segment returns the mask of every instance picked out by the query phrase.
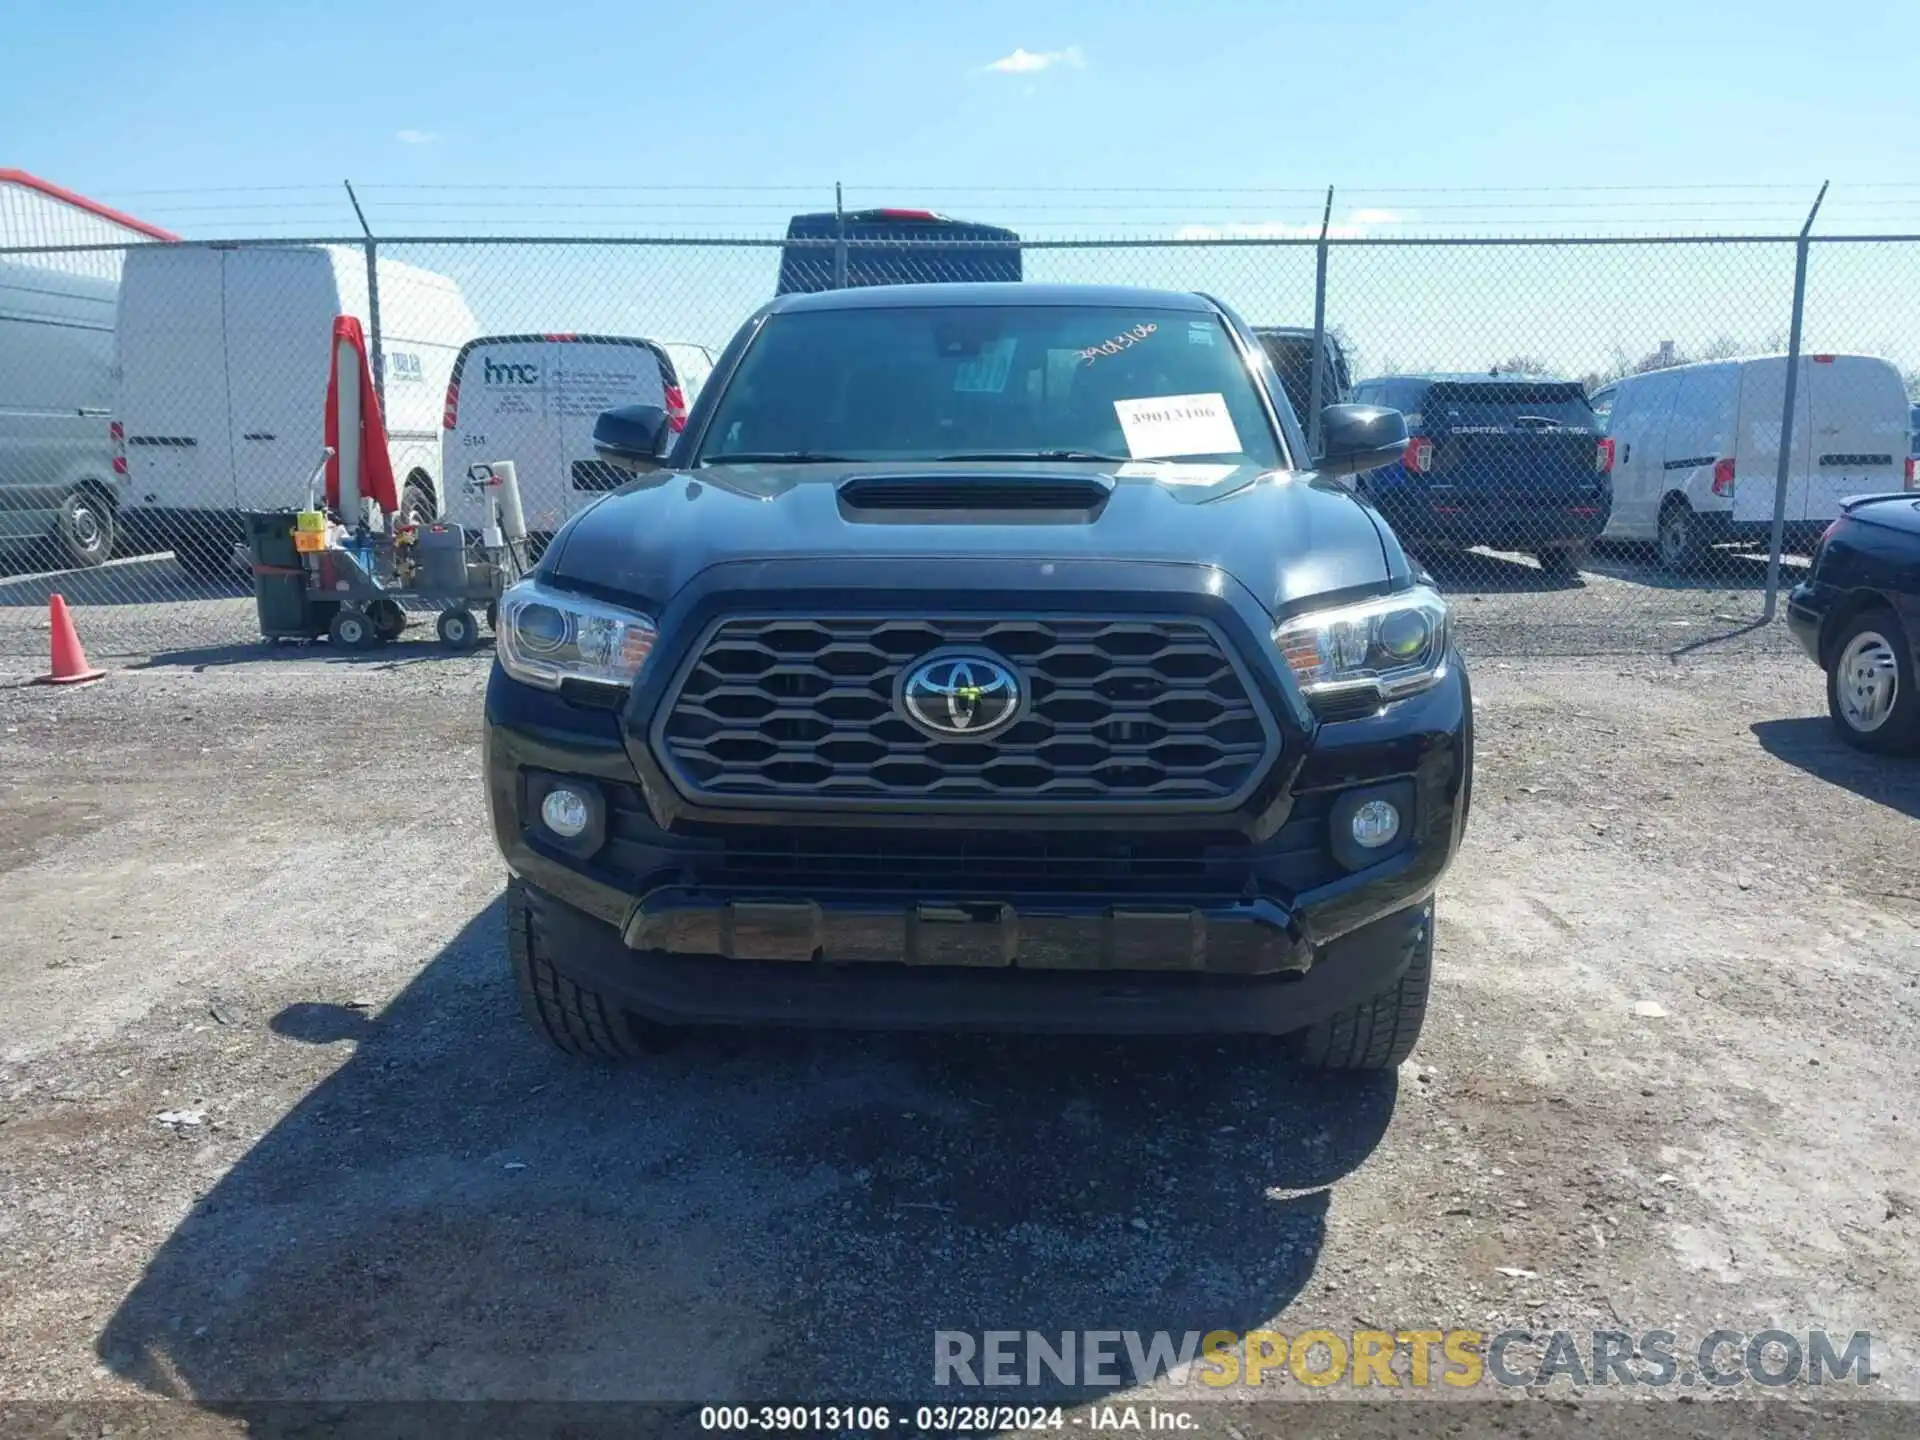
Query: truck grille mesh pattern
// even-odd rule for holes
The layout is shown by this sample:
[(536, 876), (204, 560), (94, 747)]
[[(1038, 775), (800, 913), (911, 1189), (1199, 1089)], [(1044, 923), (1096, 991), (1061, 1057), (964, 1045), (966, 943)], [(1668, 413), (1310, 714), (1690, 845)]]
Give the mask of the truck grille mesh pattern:
[[(836, 802), (1038, 802), (1202, 804), (1228, 802), (1251, 786), (1276, 742), (1273, 725), (1215, 631), (1201, 621), (1177, 618), (849, 618), (732, 618), (713, 630), (674, 698), (655, 742), (665, 765), (695, 794), (737, 800)], [(894, 701), (899, 678), (935, 650), (959, 645), (997, 657), (1017, 674), (1030, 702), (1018, 721), (981, 740), (934, 738), (903, 719)]]

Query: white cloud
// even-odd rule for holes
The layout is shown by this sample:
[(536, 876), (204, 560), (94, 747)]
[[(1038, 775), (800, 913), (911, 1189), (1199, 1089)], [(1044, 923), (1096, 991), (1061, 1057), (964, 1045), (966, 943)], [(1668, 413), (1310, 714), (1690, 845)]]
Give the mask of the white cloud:
[[(1179, 227), (1175, 239), (1194, 241), (1209, 240), (1307, 239), (1318, 240), (1321, 226), (1316, 222), (1259, 221), (1218, 224), (1192, 224)], [(1328, 224), (1327, 234), (1330, 239), (1362, 239), (1372, 228), (1400, 223), (1407, 218), (1399, 212), (1376, 208), (1355, 209), (1346, 219)]]
[(1003, 74), (1031, 74), (1057, 67), (1083, 68), (1086, 62), (1080, 47), (1073, 45), (1057, 51), (1030, 52), (1019, 48), (984, 67), (986, 71)]
[(433, 143), (439, 139), (438, 132), (413, 129), (403, 129), (395, 132), (395, 138), (403, 144), (412, 145), (425, 145)]

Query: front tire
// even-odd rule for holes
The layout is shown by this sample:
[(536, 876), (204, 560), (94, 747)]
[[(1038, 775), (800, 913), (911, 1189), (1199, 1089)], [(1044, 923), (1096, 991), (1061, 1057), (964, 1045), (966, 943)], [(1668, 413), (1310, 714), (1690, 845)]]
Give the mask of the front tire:
[(62, 502), (57, 519), (56, 536), (61, 561), (74, 568), (92, 568), (105, 563), (112, 556), (116, 541), (116, 516), (112, 501), (91, 487), (81, 487), (69, 493)]
[(1299, 1032), (1296, 1042), (1300, 1061), (1306, 1068), (1323, 1072), (1363, 1073), (1394, 1070), (1410, 1056), (1419, 1038), (1430, 996), (1434, 939), (1433, 902), (1425, 905), (1417, 934), (1411, 938), (1409, 962), (1401, 977), (1386, 989)]
[(455, 652), (465, 653), (475, 648), (478, 640), (478, 628), (476, 620), (471, 612), (463, 608), (457, 608), (442, 611), (436, 623), (437, 632), (443, 644)]
[(1855, 616), (1832, 644), (1827, 672), (1827, 690), (1830, 718), (1842, 739), (1860, 749), (1877, 754), (1896, 754), (1920, 749), (1920, 683), (1916, 683), (1914, 659), (1910, 642), (1897, 616), (1890, 609), (1876, 608)]
[(647, 1045), (630, 1017), (606, 998), (564, 976), (550, 961), (538, 917), (520, 880), (509, 879), (505, 897), (508, 955), (524, 1015), (538, 1037), (550, 1046), (568, 1055), (599, 1061), (636, 1060), (655, 1047)]
[(373, 623), (365, 613), (351, 606), (341, 605), (329, 625), (329, 638), (335, 646), (348, 651), (362, 651), (370, 649), (378, 642), (378, 634)]

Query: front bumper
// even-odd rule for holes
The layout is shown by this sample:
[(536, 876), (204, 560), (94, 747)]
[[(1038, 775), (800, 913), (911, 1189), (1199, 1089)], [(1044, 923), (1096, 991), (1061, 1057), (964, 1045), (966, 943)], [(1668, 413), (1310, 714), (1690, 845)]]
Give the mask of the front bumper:
[(679, 1025), (733, 1024), (888, 1030), (946, 1030), (1060, 1034), (1282, 1034), (1303, 1028), (1393, 985), (1405, 970), (1432, 922), (1431, 905), (1417, 904), (1365, 926), (1320, 950), (1310, 967), (1274, 975), (1175, 974), (1119, 970), (1054, 971), (1004, 967), (984, 969), (946, 963), (877, 965), (779, 962), (689, 956), (631, 949), (619, 931), (529, 887), (532, 924), (566, 975), (624, 1008), (659, 1023)]
[[(1296, 983), (1392, 940), (1344, 941), (1425, 903), (1458, 847), (1471, 801), (1471, 689), (1457, 661), (1439, 686), (1368, 717), (1320, 725), (1287, 768), (1292, 789), (1229, 818), (1130, 820), (1123, 831), (1060, 831), (1028, 816), (1015, 833), (1039, 856), (1031, 873), (1015, 857), (975, 870), (968, 846), (982, 837), (1004, 850), (1010, 834), (961, 817), (840, 816), (834, 829), (794, 829), (801, 817), (782, 817), (780, 828), (656, 816), (625, 747), (621, 718), (516, 684), (496, 669), (488, 694), (487, 782), (494, 833), (509, 866), (550, 908), (590, 927), (596, 944), (556, 948), (563, 970), (593, 949), (603, 981), (642, 1009), (674, 1010), (692, 1002), (647, 996), (648, 975), (678, 994), (686, 963), (747, 979), (774, 969), (839, 976), (809, 995), (845, 995), (845, 984), (901, 985), (900, 972), (963, 974), (1048, 1006), (1103, 993), (1117, 976), (1154, 986)], [(1409, 815), (1407, 832), (1374, 863), (1348, 870), (1326, 845), (1338, 796), (1378, 786), (1392, 790)], [(605, 801), (605, 840), (584, 856), (555, 845), (537, 823), (538, 787), (552, 777), (576, 779)], [(911, 982), (913, 995), (947, 995), (946, 983)], [(774, 868), (767, 836), (792, 841)], [(1370, 961), (1345, 968), (1371, 980), (1379, 967)], [(1106, 841), (1083, 859), (1073, 847)]]

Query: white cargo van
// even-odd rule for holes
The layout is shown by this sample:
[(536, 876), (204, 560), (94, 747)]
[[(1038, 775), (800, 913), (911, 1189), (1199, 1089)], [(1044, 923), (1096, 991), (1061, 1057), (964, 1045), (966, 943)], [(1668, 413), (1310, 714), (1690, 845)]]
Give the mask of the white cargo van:
[[(599, 412), (619, 405), (656, 404), (667, 410), (677, 431), (714, 365), (711, 353), (699, 345), (629, 336), (558, 333), (487, 336), (468, 342), (455, 363), (444, 406), (443, 471), (456, 483), (475, 460), (513, 460), (529, 532), (538, 543), (555, 533), (572, 513), (632, 476), (597, 458), (591, 436)], [(464, 523), (476, 527), (486, 519), (477, 501), (467, 500), (451, 510)]]
[[(1701, 563), (1713, 544), (1730, 541), (1760, 542), (1770, 537), (1777, 478), (1788, 357), (1776, 355), (1684, 365), (1624, 378), (1594, 394), (1592, 407), (1614, 443), (1612, 512), (1602, 539), (1655, 540), (1664, 565), (1681, 570)], [(1908, 404), (1899, 372), (1885, 359), (1853, 354), (1815, 354), (1801, 357), (1785, 504), (1786, 531), (1795, 544), (1807, 544), (1838, 514), (1840, 500), (1853, 494), (1900, 489), (1903, 483)]]
[(115, 545), (115, 514), (118, 503), (109, 430), (116, 286), (112, 281), (73, 274), (28, 263), (0, 262), (0, 545), (13, 549), (50, 540), (57, 544), (58, 561), (77, 566), (98, 565), (109, 558)]
[[(118, 307), (115, 435), (123, 445), (128, 478), (121, 518), (130, 530), (152, 532), (198, 573), (222, 572), (242, 534), (240, 511), (297, 504), (321, 451), (334, 319), (353, 314), (371, 334), (365, 254), (350, 247), (233, 248), (174, 245), (131, 249), (123, 271)], [(378, 262), (386, 429), (403, 513), (418, 520), (442, 515), (449, 498), (441, 470), (440, 401), (461, 347), (479, 331), (478, 324), (453, 280), (385, 258)]]

